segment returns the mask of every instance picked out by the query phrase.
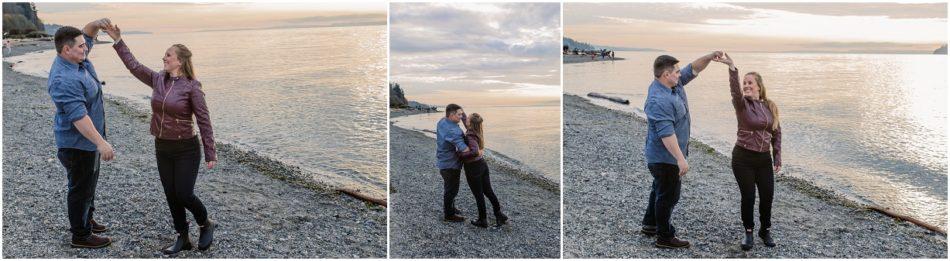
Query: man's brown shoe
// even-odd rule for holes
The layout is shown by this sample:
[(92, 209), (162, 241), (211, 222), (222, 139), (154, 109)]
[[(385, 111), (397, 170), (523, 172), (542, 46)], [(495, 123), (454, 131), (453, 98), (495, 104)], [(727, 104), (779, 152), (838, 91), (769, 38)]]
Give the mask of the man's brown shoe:
[(100, 248), (108, 246), (112, 243), (111, 239), (107, 237), (103, 237), (92, 234), (84, 238), (80, 239), (74, 238), (71, 243), (71, 247), (76, 248)]
[(655, 245), (656, 247), (661, 248), (677, 249), (678, 248), (689, 248), (691, 244), (687, 241), (681, 240), (677, 238), (674, 237), (669, 239), (665, 239), (657, 238)]
[(459, 215), (452, 215), (451, 216), (447, 216), (443, 219), (446, 221), (451, 222), (462, 222), (466, 219), (465, 218)]
[(94, 219), (90, 219), (90, 221), (91, 231), (94, 233), (100, 233), (108, 231), (108, 227), (104, 225), (97, 223)]

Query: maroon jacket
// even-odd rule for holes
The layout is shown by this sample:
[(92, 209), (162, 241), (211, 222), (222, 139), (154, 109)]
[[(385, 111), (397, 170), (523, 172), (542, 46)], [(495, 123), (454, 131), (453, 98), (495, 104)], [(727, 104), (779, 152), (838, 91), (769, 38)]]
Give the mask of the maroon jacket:
[(743, 97), (740, 87), (738, 72), (730, 69), (730, 86), (733, 104), (735, 109), (738, 122), (737, 140), (736, 144), (746, 149), (759, 152), (769, 152), (771, 145), (774, 166), (781, 166), (781, 125), (774, 130), (771, 128), (773, 121), (771, 112), (766, 103), (762, 101), (754, 100), (750, 97)]
[(112, 45), (127, 69), (138, 79), (153, 89), (151, 101), (152, 114), (150, 126), (150, 131), (152, 135), (160, 139), (171, 140), (189, 139), (195, 137), (194, 123), (196, 119), (200, 132), (206, 161), (216, 161), (215, 145), (210, 117), (200, 82), (196, 80), (191, 80), (186, 77), (171, 77), (164, 70), (156, 72), (139, 63), (130, 51), (123, 39)]
[(482, 155), (478, 155), (479, 150), (478, 139), (477, 135), (471, 131), (467, 131), (464, 137), (466, 143), (470, 151), (464, 152), (459, 152), (459, 157), (463, 163), (470, 163), (475, 162), (482, 159)]

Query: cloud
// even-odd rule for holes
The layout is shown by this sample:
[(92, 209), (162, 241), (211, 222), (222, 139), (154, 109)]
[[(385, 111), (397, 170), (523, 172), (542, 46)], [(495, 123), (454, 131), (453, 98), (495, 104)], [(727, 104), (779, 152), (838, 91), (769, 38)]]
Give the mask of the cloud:
[[(549, 71), (560, 69), (560, 3), (392, 3), (390, 11), (390, 55), (392, 79), (411, 89), (413, 85), (431, 88), (461, 88), (467, 90), (477, 89), (498, 91), (511, 90), (513, 95), (532, 95), (543, 92), (536, 88), (556, 89), (559, 93), (560, 79)], [(551, 77), (536, 77), (539, 75), (551, 75)]]

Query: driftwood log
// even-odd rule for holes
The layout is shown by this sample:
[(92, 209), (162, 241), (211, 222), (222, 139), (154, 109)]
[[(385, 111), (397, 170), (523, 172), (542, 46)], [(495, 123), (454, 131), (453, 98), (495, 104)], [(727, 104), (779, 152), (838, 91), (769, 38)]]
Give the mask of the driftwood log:
[(370, 197), (361, 193), (348, 189), (338, 189), (339, 192), (343, 193), (355, 198), (368, 202), (379, 205), (384, 207), (388, 207), (388, 205), (385, 199), (382, 199)]
[(897, 219), (907, 221), (919, 226), (926, 228), (926, 229), (946, 235), (946, 231), (938, 227), (908, 216), (899, 214), (883, 208), (875, 206), (867, 206), (868, 209), (872, 210)]
[(614, 102), (622, 104), (629, 105), (629, 100), (617, 97), (608, 96), (606, 95), (594, 92), (591, 92), (587, 94), (588, 97), (604, 99)]

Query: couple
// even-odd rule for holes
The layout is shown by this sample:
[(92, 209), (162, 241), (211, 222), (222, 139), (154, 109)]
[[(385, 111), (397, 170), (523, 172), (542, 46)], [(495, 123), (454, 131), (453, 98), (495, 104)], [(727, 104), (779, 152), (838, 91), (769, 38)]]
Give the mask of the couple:
[(197, 119), (207, 167), (212, 168), (217, 163), (210, 116), (200, 84), (195, 77), (190, 51), (184, 45), (176, 44), (169, 48), (163, 57), (164, 69), (156, 72), (139, 63), (121, 38), (121, 30), (108, 19), (104, 18), (88, 23), (83, 30), (68, 26), (58, 29), (53, 39), (58, 54), (51, 66), (48, 83), (48, 91), (55, 106), (54, 133), (58, 150), (57, 157), (65, 168), (68, 180), (67, 209), (72, 237), (70, 246), (81, 248), (101, 248), (111, 244), (111, 238), (98, 236), (109, 228), (93, 219), (95, 193), (101, 160), (110, 161), (116, 156), (112, 146), (106, 139), (107, 135), (101, 82), (88, 55), (100, 30), (106, 31), (114, 40), (113, 47), (131, 74), (153, 89), (151, 100), (152, 113), (150, 131), (155, 137), (155, 150), (158, 172), (178, 236), (176, 242), (161, 251), (166, 254), (174, 254), (194, 247), (188, 237), (189, 223), (186, 218), (186, 209), (193, 214), (199, 226), (198, 250), (209, 249), (213, 239), (214, 223), (209, 219), (207, 209), (193, 193), (201, 158), (201, 145), (195, 132), (193, 119)]
[[(488, 165), (483, 158), (485, 143), (483, 132), (483, 118), (477, 113), (473, 113), (469, 118), (458, 104), (448, 104), (445, 110), (445, 116), (437, 124), (436, 132), (437, 140), (437, 165), (444, 182), (443, 201), (444, 220), (451, 222), (463, 222), (465, 219), (454, 205), (455, 198), (458, 193), (461, 170), (464, 165), (466, 180), (476, 200), (478, 211), (478, 219), (470, 222), (475, 226), (485, 228), (489, 226), (486, 216), (485, 196), (491, 201), (496, 220), (495, 226), (501, 226), (507, 223), (508, 217), (501, 212), (501, 206), (493, 190), (491, 185)], [(464, 134), (457, 123), (463, 122), (467, 130)]]
[(690, 115), (685, 86), (713, 60), (729, 66), (730, 90), (738, 124), (737, 141), (732, 153), (732, 166), (741, 196), (740, 208), (745, 237), (739, 245), (744, 251), (753, 247), (754, 213), (755, 193), (758, 188), (760, 200), (759, 210), (761, 227), (758, 233), (765, 246), (774, 247), (775, 243), (770, 234), (771, 220), (771, 207), (774, 191), (774, 176), (781, 168), (781, 131), (777, 106), (766, 94), (766, 89), (761, 76), (755, 72), (746, 73), (740, 86), (737, 68), (728, 54), (717, 51), (702, 57), (679, 70), (677, 58), (666, 55), (658, 56), (654, 63), (654, 81), (650, 86), (644, 108), (648, 121), (645, 155), (650, 173), (654, 178), (645, 215), (642, 222), (642, 232), (649, 235), (658, 235), (654, 246), (662, 248), (687, 248), (691, 243), (675, 238), (675, 229), (671, 223), (672, 210), (680, 198), (681, 178), (690, 170), (687, 160), (690, 129)]

